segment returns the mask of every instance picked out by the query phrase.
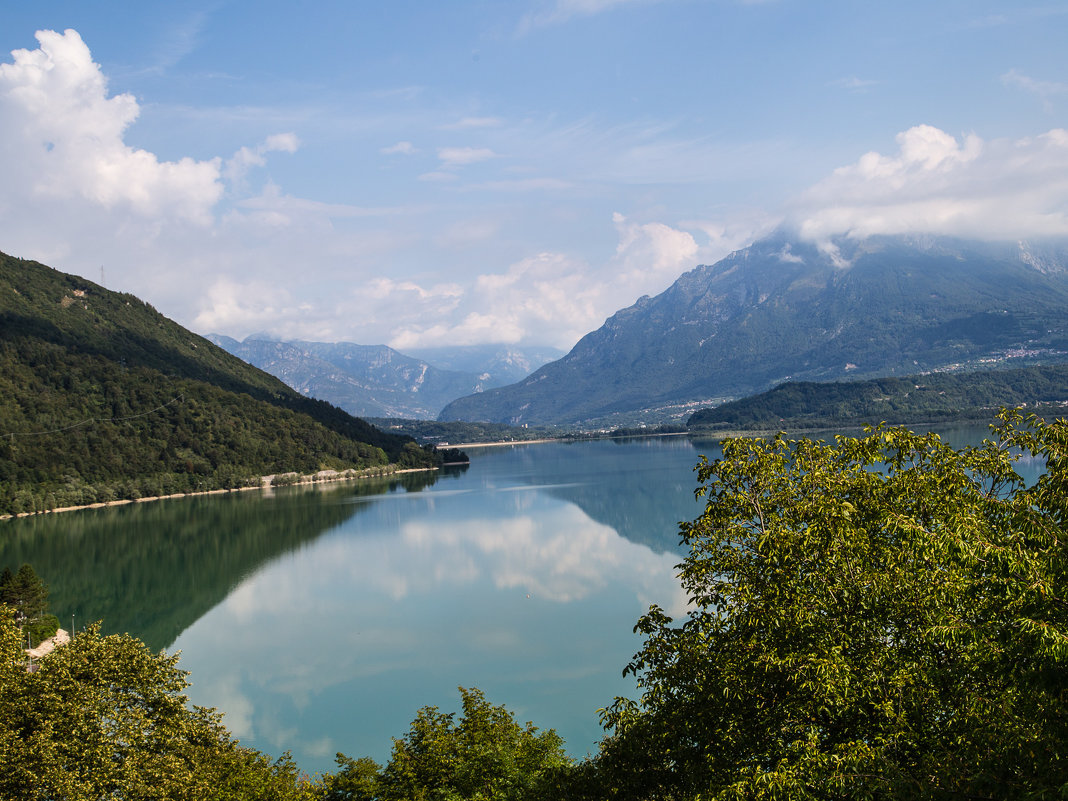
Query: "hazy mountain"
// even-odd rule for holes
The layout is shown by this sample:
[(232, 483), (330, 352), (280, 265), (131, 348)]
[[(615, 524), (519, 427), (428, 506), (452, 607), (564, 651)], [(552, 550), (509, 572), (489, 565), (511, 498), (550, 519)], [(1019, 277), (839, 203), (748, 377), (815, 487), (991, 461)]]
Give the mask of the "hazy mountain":
[(649, 410), (653, 419), (673, 406), (682, 414), (696, 406), (765, 390), (789, 379), (819, 380), (910, 374), (952, 366), (1066, 360), (1068, 354), (1068, 248), (1063, 245), (993, 244), (929, 237), (874, 237), (863, 241), (839, 240), (824, 248), (790, 239), (780, 232), (709, 266), (697, 266), (656, 298), (643, 297), (582, 339), (564, 358), (544, 366), (520, 382), (455, 401), (443, 410), (439, 419), (529, 423), (581, 424), (619, 412)]
[[(523, 351), (493, 346), (438, 348), (421, 351), (431, 355), (426, 360), (403, 354), (384, 345), (367, 346), (350, 343), (323, 343), (300, 341), (279, 341), (261, 337), (251, 337), (241, 341), (212, 333), (207, 338), (233, 354), (275, 376), (305, 395), (327, 401), (353, 414), (364, 417), (434, 419), (443, 407), (456, 398), (511, 382), (530, 374), (533, 355)], [(538, 367), (552, 357), (552, 350), (550, 355), (533, 365)]]
[(442, 369), (471, 373), (484, 377), (486, 388), (502, 386), (521, 380), (538, 368), (565, 355), (564, 350), (548, 347), (531, 347), (494, 344), (408, 349), (408, 355), (421, 359)]

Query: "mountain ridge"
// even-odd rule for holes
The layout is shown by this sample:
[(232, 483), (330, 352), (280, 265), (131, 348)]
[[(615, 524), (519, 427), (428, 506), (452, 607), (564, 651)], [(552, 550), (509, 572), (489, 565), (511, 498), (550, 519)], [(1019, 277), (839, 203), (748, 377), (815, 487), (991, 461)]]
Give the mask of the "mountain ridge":
[(820, 246), (795, 239), (780, 231), (711, 265), (696, 266), (656, 298), (644, 297), (608, 318), (602, 327), (586, 335), (564, 358), (544, 366), (519, 383), (456, 400), (442, 411), (439, 419), (538, 424), (587, 424), (614, 413), (737, 397), (762, 391), (790, 379), (820, 380), (914, 373), (987, 359), (1006, 360), (1019, 350), (1016, 358), (1062, 360), (1068, 356), (1068, 250), (1063, 243), (984, 243), (929, 236), (838, 239)]
[(442, 368), (421, 357), (406, 354), (384, 345), (364, 345), (348, 342), (323, 343), (300, 340), (281, 340), (253, 335), (241, 341), (219, 334), (210, 334), (205, 337), (232, 354), (280, 379), (301, 394), (326, 401), (359, 417), (434, 419), (444, 406), (456, 398), (506, 384), (528, 374), (530, 362), (538, 357), (505, 346), (485, 346), (474, 348), (429, 348), (418, 352), (437, 356), (447, 363), (476, 369)]

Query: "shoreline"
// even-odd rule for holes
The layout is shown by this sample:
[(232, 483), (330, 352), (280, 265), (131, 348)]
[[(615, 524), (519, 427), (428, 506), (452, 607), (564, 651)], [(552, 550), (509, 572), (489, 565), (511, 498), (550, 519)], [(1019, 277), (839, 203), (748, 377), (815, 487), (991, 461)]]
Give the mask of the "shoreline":
[(693, 432), (685, 431), (681, 432), (664, 432), (644, 434), (636, 434), (632, 433), (613, 435), (607, 434), (595, 436), (569, 436), (553, 437), (523, 440), (503, 440), (484, 442), (448, 444), (448, 448), (464, 449), (486, 447), (499, 447), (513, 445), (539, 444), (557, 442), (569, 443), (616, 439), (649, 438), (656, 438), (682, 436), (690, 436)]
[(235, 493), (249, 491), (270, 491), (287, 487), (305, 486), (373, 478), (381, 478), (408, 473), (438, 470), (437, 466), (425, 468), (409, 468), (371, 473), (353, 470), (343, 471), (324, 470), (314, 474), (301, 475), (297, 480), (275, 485), (273, 480), (282, 476), (298, 475), (294, 473), (262, 476), (260, 485), (179, 493), (157, 496), (149, 496), (133, 499), (120, 499), (83, 505), (69, 506), (31, 512), (24, 512), (0, 515), (0, 521), (90, 509), (98, 509), (165, 500)]
[[(704, 440), (720, 440), (744, 438), (768, 438), (783, 434), (788, 437), (807, 437), (814, 434), (835, 434), (853, 430), (860, 431), (875, 424), (866, 422), (852, 424), (809, 426), (786, 426), (777, 428), (716, 430), (699, 428), (687, 431), (641, 434), (629, 434), (579, 437), (562, 436), (524, 440), (502, 440), (487, 442), (459, 443), (449, 443), (447, 447), (460, 449), (485, 448), (557, 442), (576, 442), (615, 439), (644, 438), (658, 438), (682, 436)], [(928, 426), (981, 425), (993, 422), (995, 417), (965, 417), (949, 420), (917, 420), (910, 422), (882, 422), (888, 428), (922, 429)]]

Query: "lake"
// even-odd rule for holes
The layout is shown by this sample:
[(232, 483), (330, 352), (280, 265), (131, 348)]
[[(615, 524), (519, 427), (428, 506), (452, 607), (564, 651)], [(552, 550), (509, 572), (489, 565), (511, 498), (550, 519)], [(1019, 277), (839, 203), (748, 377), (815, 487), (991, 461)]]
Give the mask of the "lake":
[[(469, 468), (315, 487), (179, 499), (7, 521), (0, 530), (0, 566), (30, 562), (50, 587), (51, 606), (65, 628), (101, 618), (105, 631), (130, 631), (155, 649), (182, 650), (181, 667), (191, 672), (190, 699), (223, 712), (225, 725), (243, 742), (275, 755), (289, 749), (304, 770), (331, 770), (335, 751), (383, 760), (422, 705), (456, 711), (459, 686), (482, 688), (491, 703), (506, 705), (520, 721), (557, 729), (574, 757), (594, 750), (602, 734), (596, 711), (618, 695), (635, 695), (634, 682), (620, 673), (641, 644), (631, 627), (652, 602), (679, 616), (686, 604), (673, 572), (682, 555), (677, 523), (699, 515), (693, 469), (701, 453), (713, 458), (720, 452), (713, 440), (659, 438), (472, 448)], [(954, 445), (975, 442), (987, 429), (966, 427), (944, 433)]]

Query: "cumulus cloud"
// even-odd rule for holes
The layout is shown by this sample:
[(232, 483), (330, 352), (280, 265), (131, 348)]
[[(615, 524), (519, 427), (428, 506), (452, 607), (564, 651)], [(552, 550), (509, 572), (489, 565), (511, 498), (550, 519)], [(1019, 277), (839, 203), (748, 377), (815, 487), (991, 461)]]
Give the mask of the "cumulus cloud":
[(204, 307), (193, 322), (200, 331), (243, 330), (252, 331), (268, 329), (284, 316), (300, 313), (302, 309), (288, 291), (269, 281), (253, 280), (238, 281), (226, 276), (220, 276), (208, 288), (203, 302)]
[[(439, 319), (431, 323), (411, 315), (408, 322), (396, 328), (390, 345), (401, 350), (448, 341), (457, 344), (536, 341), (567, 349), (588, 332), (600, 326), (609, 315), (633, 302), (639, 295), (660, 293), (683, 272), (695, 266), (702, 250), (691, 233), (657, 222), (637, 223), (617, 213), (612, 219), (619, 239), (614, 255), (597, 265), (564, 253), (545, 252), (519, 260), (502, 272), (485, 272), (455, 297), (456, 315), (452, 321)], [(716, 258), (728, 252), (717, 246)]]
[(958, 138), (930, 125), (918, 125), (897, 135), (898, 151), (890, 156), (870, 151), (853, 164), (841, 168), (806, 192), (792, 210), (791, 221), (803, 237), (818, 242), (840, 234), (859, 239), (873, 234), (930, 233), (989, 239), (1005, 239), (1068, 235), (1068, 131), (1056, 128), (1038, 136), (1016, 140), (1000, 139), (985, 141), (973, 133)]
[(455, 344), (476, 344), (484, 342), (516, 343), (536, 332), (543, 338), (550, 338), (568, 346), (590, 329), (591, 322), (598, 317), (601, 290), (595, 282), (589, 280), (589, 266), (583, 262), (559, 253), (541, 253), (511, 264), (505, 272), (480, 274), (458, 300), (459, 317), (430, 324), (415, 317), (396, 330), (389, 344), (399, 349), (448, 341)]
[(62, 34), (46, 30), (37, 32), (38, 50), (13, 50), (13, 63), (0, 64), (0, 117), (4, 118), (0, 139), (6, 156), (0, 162), (0, 174), (9, 194), (19, 194), (20, 201), (81, 199), (110, 210), (125, 211), (140, 217), (170, 216), (204, 225), (210, 221), (213, 207), (221, 199), (220, 160), (197, 161), (187, 157), (176, 162), (160, 161), (154, 154), (125, 145), (124, 132), (137, 119), (140, 110), (136, 99), (127, 93), (108, 97), (107, 82), (78, 33), (69, 29)]
[(676, 277), (684, 266), (693, 266), (693, 260), (698, 251), (698, 245), (691, 234), (659, 222), (640, 224), (630, 222), (618, 212), (612, 216), (620, 236), (615, 255), (623, 268), (635, 271), (654, 271)]

